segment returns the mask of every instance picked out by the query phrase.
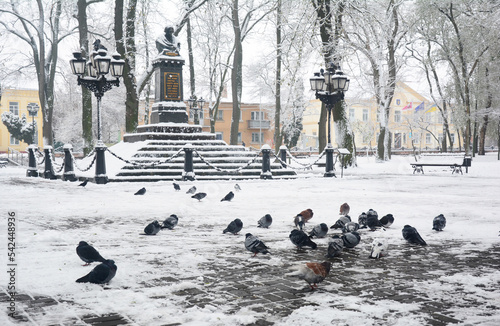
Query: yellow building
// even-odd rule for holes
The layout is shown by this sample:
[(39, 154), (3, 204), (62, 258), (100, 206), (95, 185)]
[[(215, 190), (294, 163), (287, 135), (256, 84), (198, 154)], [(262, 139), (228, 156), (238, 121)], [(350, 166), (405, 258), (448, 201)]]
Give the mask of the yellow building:
[[(430, 101), (402, 82), (398, 82), (390, 108), (388, 125), (392, 136), (391, 145), (392, 149), (407, 149), (412, 148), (412, 141), (417, 149), (438, 149), (443, 135), (443, 119), (440, 112)], [(354, 133), (356, 146), (358, 150), (362, 148), (376, 148), (380, 124), (380, 120), (375, 99), (348, 99), (346, 101), (345, 113), (350, 123), (351, 128)], [(320, 100), (311, 100), (304, 113), (303, 130), (298, 146), (302, 148), (318, 148), (318, 123), (320, 115), (321, 104)], [(332, 143), (334, 147), (338, 146), (333, 121), (332, 124)], [(450, 124), (452, 140), (455, 138), (454, 127)]]
[[(35, 131), (35, 137), (36, 143), (43, 147), (43, 136), (42, 129), (43, 121), (39, 97), (38, 90), (28, 89), (2, 88), (0, 90), (0, 115), (9, 111), (21, 117), (26, 117), (28, 123), (32, 123), (33, 117), (37, 127)], [(2, 123), (0, 123), (0, 152), (7, 152), (10, 148), (17, 151), (26, 151), (29, 145), (11, 136), (6, 126)], [(34, 117), (29, 114), (28, 109), (29, 106), (38, 106), (39, 109)]]

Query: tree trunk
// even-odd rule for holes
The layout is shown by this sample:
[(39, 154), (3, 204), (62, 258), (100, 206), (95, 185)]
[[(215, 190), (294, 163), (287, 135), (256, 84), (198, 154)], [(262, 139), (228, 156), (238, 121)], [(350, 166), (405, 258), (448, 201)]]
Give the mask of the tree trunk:
[(235, 51), (233, 58), (232, 77), (231, 83), (232, 87), (232, 98), (233, 106), (231, 126), (230, 137), (230, 144), (235, 146), (238, 142), (238, 137), (241, 109), (242, 77), (242, 64), (243, 56), (241, 34), (241, 30), (239, 18), (239, 11), (238, 0), (233, 0), (232, 13), (233, 29), (234, 33)]
[(277, 48), (276, 69), (276, 77), (275, 84), (276, 88), (275, 99), (275, 117), (274, 122), (275, 128), (274, 135), (275, 151), (278, 151), (281, 145), (282, 141), (280, 122), (281, 104), (281, 75), (282, 53), (281, 25), (282, 23), (282, 0), (278, 0), (277, 5), (277, 10), (276, 43)]
[(191, 95), (196, 95), (195, 84), (195, 80), (194, 61), (193, 54), (191, 28), (190, 20), (191, 19), (187, 18), (186, 26), (188, 51), (189, 70), (190, 74), (190, 87)]
[(483, 122), (480, 129), (479, 136), (479, 142), (478, 155), (485, 155), (485, 144), (486, 134), (488, 123), (489, 118), (488, 115), (484, 115), (486, 116), (483, 116)]

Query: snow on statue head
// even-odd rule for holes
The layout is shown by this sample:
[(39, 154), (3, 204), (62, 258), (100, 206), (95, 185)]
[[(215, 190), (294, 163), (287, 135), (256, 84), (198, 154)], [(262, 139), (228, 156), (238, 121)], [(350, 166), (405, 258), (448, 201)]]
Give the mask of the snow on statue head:
[(180, 47), (180, 43), (174, 35), (174, 26), (167, 26), (164, 30), (164, 34), (160, 35), (156, 40), (156, 46), (160, 54), (171, 55), (179, 55)]

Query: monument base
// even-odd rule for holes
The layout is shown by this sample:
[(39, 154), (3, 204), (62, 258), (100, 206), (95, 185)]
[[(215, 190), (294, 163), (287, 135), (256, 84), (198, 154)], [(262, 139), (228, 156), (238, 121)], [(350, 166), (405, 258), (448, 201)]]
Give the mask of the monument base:
[(157, 102), (153, 104), (150, 119), (151, 124), (164, 123), (164, 122), (179, 123), (188, 123), (188, 115), (186, 111), (186, 106), (184, 102), (164, 101), (162, 102)]

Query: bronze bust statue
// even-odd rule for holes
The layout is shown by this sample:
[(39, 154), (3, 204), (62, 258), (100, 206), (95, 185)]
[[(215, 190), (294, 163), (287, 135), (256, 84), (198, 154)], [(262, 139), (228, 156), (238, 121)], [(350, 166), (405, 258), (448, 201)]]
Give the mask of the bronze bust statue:
[(179, 54), (180, 48), (180, 43), (177, 39), (173, 34), (175, 29), (171, 26), (167, 26), (164, 30), (164, 34), (157, 38), (156, 41), (156, 46), (160, 54), (173, 53)]

